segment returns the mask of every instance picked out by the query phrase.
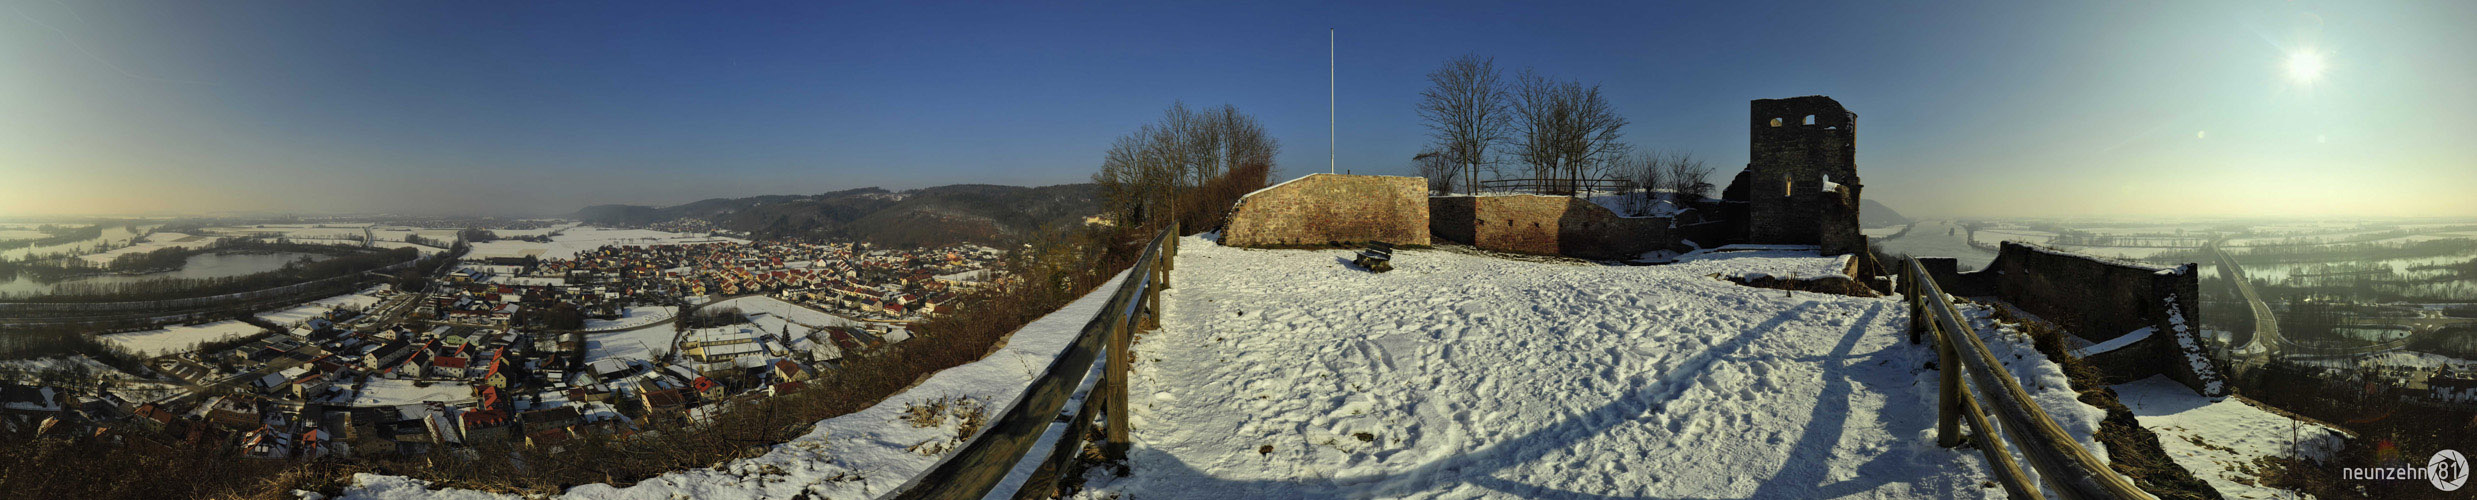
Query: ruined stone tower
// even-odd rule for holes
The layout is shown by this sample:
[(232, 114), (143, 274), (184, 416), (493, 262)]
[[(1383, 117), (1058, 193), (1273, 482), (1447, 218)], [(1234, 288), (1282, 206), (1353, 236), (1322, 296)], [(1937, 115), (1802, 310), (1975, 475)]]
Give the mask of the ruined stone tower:
[(1762, 99), (1751, 101), (1750, 163), (1723, 196), (1731, 200), (1745, 202), (1745, 243), (1816, 245), (1827, 255), (1862, 251), (1866, 242), (1858, 230), (1858, 202), (1862, 185), (1855, 171), (1854, 130), (1855, 115), (1832, 98), (1817, 95), (1782, 99)]

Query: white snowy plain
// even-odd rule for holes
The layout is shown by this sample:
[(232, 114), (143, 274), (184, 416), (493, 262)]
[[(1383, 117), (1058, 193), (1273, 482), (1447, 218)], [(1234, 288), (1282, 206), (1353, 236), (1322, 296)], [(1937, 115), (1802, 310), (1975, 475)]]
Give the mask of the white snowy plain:
[[(1904, 308), (1896, 298), (1860, 298), (1744, 287), (1710, 278), (1830, 265), (1827, 258), (1759, 253), (1697, 255), (1668, 266), (1626, 267), (1528, 262), (1440, 251), (1404, 250), (1389, 273), (1373, 274), (1348, 268), (1349, 250), (1242, 250), (1191, 238), (1182, 247), (1166, 296), (1164, 326), (1138, 343), (1130, 477), (1093, 473), (1083, 498), (1521, 498), (1700, 497), (1710, 498), (1993, 497), (1982, 457), (1974, 450), (1939, 448), (1934, 441), (1935, 374), (1921, 369), (1931, 350), (1906, 343)], [(2071, 401), (2069, 387), (2033, 387), (2046, 400)], [(2033, 352), (2023, 365), (2047, 364)]]

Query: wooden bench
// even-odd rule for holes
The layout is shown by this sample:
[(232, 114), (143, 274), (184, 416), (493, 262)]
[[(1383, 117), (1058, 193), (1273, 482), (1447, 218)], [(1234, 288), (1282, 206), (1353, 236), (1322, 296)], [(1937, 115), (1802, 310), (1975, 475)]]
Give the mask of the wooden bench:
[(1376, 242), (1367, 248), (1358, 252), (1356, 257), (1352, 262), (1356, 265), (1372, 272), (1381, 273), (1392, 269), (1390, 262), (1395, 247), (1389, 243)]

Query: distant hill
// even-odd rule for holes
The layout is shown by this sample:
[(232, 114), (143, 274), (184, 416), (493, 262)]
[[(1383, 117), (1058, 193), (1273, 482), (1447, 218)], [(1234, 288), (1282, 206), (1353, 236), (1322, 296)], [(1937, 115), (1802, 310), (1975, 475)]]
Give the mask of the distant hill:
[(674, 206), (597, 205), (583, 209), (570, 216), (578, 220), (602, 225), (637, 226), (682, 219), (704, 219), (723, 229), (769, 238), (792, 237), (840, 238), (893, 246), (934, 246), (958, 243), (995, 244), (1013, 242), (1046, 224), (1072, 224), (1098, 213), (1095, 184), (1075, 184), (1035, 187), (966, 184), (943, 186), (895, 192), (873, 187), (810, 195), (784, 195), (710, 199)]
[(1861, 199), (1860, 216), (1860, 223), (1862, 227), (1885, 227), (1906, 224), (1912, 222), (1896, 211), (1873, 199)]

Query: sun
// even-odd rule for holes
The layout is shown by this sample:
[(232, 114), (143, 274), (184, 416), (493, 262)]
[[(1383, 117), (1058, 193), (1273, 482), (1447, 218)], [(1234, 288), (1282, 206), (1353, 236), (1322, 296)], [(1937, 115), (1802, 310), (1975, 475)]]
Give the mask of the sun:
[(2327, 64), (2322, 54), (2314, 51), (2305, 50), (2291, 53), (2285, 62), (2286, 73), (2290, 80), (2300, 84), (2312, 84), (2319, 80), (2327, 69)]

